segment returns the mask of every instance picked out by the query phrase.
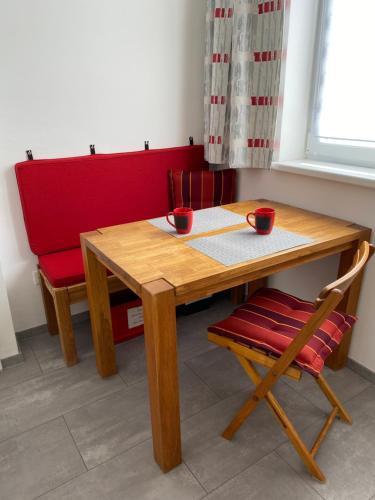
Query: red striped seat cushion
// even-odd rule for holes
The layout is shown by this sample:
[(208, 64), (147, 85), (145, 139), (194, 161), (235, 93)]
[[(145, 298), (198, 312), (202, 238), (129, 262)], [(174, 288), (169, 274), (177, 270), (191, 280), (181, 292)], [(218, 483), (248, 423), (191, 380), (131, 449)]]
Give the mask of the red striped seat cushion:
[[(260, 290), (250, 298), (248, 302), (237, 308), (228, 318), (209, 327), (209, 331), (232, 339), (248, 346), (259, 348), (277, 355), (281, 355), (291, 342), (297, 335), (315, 311), (313, 303), (301, 300), (296, 297), (275, 289), (265, 288)], [(343, 338), (344, 334), (352, 327), (357, 319), (353, 316), (334, 311), (324, 322), (314, 335), (299, 353), (295, 361), (302, 369), (316, 376), (322, 371), (326, 359), (339, 344)]]
[(189, 207), (195, 210), (232, 203), (235, 198), (235, 188), (236, 170), (232, 169), (227, 169), (219, 171), (169, 171), (170, 183), (173, 208), (180, 207)]

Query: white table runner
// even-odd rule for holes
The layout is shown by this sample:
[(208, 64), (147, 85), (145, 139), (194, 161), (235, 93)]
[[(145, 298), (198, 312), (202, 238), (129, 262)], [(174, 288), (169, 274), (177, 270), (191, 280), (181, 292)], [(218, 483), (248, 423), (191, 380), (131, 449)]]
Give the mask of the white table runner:
[[(210, 208), (193, 211), (193, 223), (191, 232), (187, 235), (177, 234), (176, 230), (168, 223), (165, 217), (161, 217), (147, 220), (149, 223), (162, 230), (178, 238), (185, 237), (215, 230), (239, 224), (246, 222), (245, 217), (220, 207), (213, 207)], [(173, 215), (169, 218), (173, 223)]]
[(212, 258), (226, 266), (230, 266), (295, 247), (311, 243), (315, 240), (308, 237), (284, 230), (275, 227), (270, 235), (258, 235), (253, 229), (249, 228), (242, 229), (208, 237), (204, 237), (189, 241), (186, 244)]

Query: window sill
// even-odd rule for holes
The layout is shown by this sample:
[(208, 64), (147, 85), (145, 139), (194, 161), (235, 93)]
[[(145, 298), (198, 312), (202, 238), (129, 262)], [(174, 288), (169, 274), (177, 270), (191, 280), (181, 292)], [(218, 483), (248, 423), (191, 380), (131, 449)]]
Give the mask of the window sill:
[(375, 189), (375, 168), (369, 168), (314, 161), (305, 159), (306, 160), (296, 160), (277, 162), (272, 163), (272, 170), (280, 171), (331, 180), (332, 181), (341, 182)]

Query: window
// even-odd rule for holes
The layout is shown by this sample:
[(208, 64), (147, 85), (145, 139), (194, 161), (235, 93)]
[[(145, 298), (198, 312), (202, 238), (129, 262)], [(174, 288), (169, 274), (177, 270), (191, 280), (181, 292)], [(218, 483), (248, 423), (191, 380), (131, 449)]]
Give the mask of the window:
[(307, 157), (314, 160), (335, 162), (375, 168), (375, 66), (373, 61), (375, 49), (375, 0), (322, 0), (317, 44), (315, 71), (315, 88), (312, 107), (310, 129), (307, 141)]

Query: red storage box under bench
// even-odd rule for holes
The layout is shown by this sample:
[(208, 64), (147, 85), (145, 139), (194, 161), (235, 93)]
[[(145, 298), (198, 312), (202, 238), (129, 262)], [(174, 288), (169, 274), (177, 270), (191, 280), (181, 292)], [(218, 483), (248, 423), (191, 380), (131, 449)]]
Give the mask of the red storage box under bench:
[(129, 290), (125, 290), (111, 294), (110, 301), (113, 336), (115, 344), (120, 343), (138, 336), (144, 334), (143, 317), (143, 311), (141, 299)]

